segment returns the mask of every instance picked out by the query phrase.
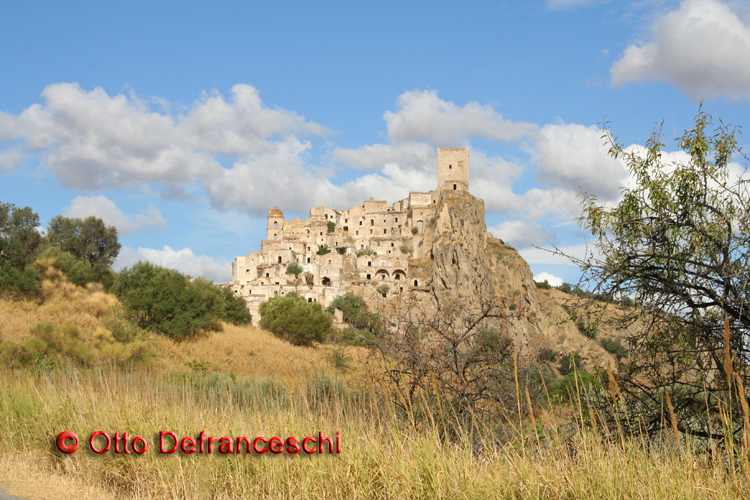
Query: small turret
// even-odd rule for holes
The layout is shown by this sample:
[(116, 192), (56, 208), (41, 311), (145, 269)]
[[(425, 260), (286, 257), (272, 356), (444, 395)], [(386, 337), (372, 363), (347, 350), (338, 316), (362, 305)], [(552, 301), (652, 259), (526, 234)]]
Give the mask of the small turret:
[(267, 219), (268, 223), (267, 230), (267, 240), (275, 239), (279, 239), (283, 238), (283, 228), (284, 218), (283, 214), (276, 205), (273, 209), (269, 207), (269, 213)]

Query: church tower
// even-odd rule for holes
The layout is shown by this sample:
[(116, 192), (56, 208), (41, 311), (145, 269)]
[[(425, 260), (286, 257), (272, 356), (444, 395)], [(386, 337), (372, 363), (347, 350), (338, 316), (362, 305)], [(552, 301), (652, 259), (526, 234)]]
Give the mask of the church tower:
[(283, 226), (284, 218), (283, 214), (276, 205), (272, 210), (269, 206), (269, 214), (267, 218), (268, 223), (267, 230), (267, 240), (279, 239), (283, 239)]
[(438, 190), (469, 191), (469, 155), (468, 148), (438, 148)]

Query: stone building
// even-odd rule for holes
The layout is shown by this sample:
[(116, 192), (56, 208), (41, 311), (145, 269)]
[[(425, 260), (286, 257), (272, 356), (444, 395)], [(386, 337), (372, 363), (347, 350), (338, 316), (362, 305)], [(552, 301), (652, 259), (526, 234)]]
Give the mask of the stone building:
[[(359, 206), (341, 210), (320, 206), (311, 208), (308, 219), (285, 220), (279, 207), (269, 208), (267, 223), (267, 239), (262, 241), (260, 250), (236, 257), (232, 265), (232, 286), (235, 293), (246, 300), (255, 324), (260, 320), (259, 308), (261, 303), (271, 298), (294, 292), (312, 302), (320, 302), (323, 308), (353, 285), (380, 287), (387, 284), (387, 294), (406, 293), (425, 289), (429, 284), (420, 263), (431, 256), (431, 247), (422, 244), (427, 224), (434, 223), (436, 206), (442, 191), (469, 191), (468, 148), (438, 148), (437, 189), (426, 193), (410, 192), (409, 197), (389, 205), (386, 201), (370, 199)], [(299, 275), (287, 273), (291, 263), (297, 263), (303, 270)]]

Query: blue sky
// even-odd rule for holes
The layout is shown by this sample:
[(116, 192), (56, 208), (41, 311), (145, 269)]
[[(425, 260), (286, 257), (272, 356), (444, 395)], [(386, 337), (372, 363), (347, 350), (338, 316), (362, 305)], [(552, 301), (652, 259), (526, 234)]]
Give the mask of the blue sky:
[(44, 226), (54, 215), (97, 216), (118, 227), (123, 248), (117, 266), (143, 259), (220, 281), (228, 280), (232, 258), (258, 249), (265, 232), (267, 208), (277, 204), (288, 218), (307, 215), (309, 207), (322, 204), (345, 210), (372, 196), (392, 202), (436, 185), (436, 147), (470, 147), (470, 191), (486, 201), (488, 230), (519, 249), (537, 276), (577, 281), (577, 269), (532, 247), (556, 245), (580, 256), (586, 236), (573, 222), (580, 212), (580, 189), (596, 194), (601, 201), (616, 202), (628, 174), (622, 163), (607, 157), (600, 126), (605, 117), (624, 145), (642, 144), (661, 120), (669, 152), (700, 106), (725, 123), (750, 126), (750, 2), (734, 0), (639, 1), (553, 0), (534, 2), (135, 2), (3, 2), (0, 28), (0, 201), (35, 208)]

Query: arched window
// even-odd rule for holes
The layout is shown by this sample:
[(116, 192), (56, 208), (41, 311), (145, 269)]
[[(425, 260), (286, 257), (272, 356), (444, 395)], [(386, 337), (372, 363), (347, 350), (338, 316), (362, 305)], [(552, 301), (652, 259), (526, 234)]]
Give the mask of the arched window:
[(457, 184), (453, 184), (453, 190), (457, 190)]
[(325, 286), (331, 286), (332, 282), (331, 282), (330, 278), (326, 277), (323, 277), (322, 281), (322, 285)]
[(418, 280), (414, 280), (414, 286), (418, 286)]
[(278, 226), (277, 225), (277, 222), (274, 222), (274, 226), (273, 226), (275, 230)]

